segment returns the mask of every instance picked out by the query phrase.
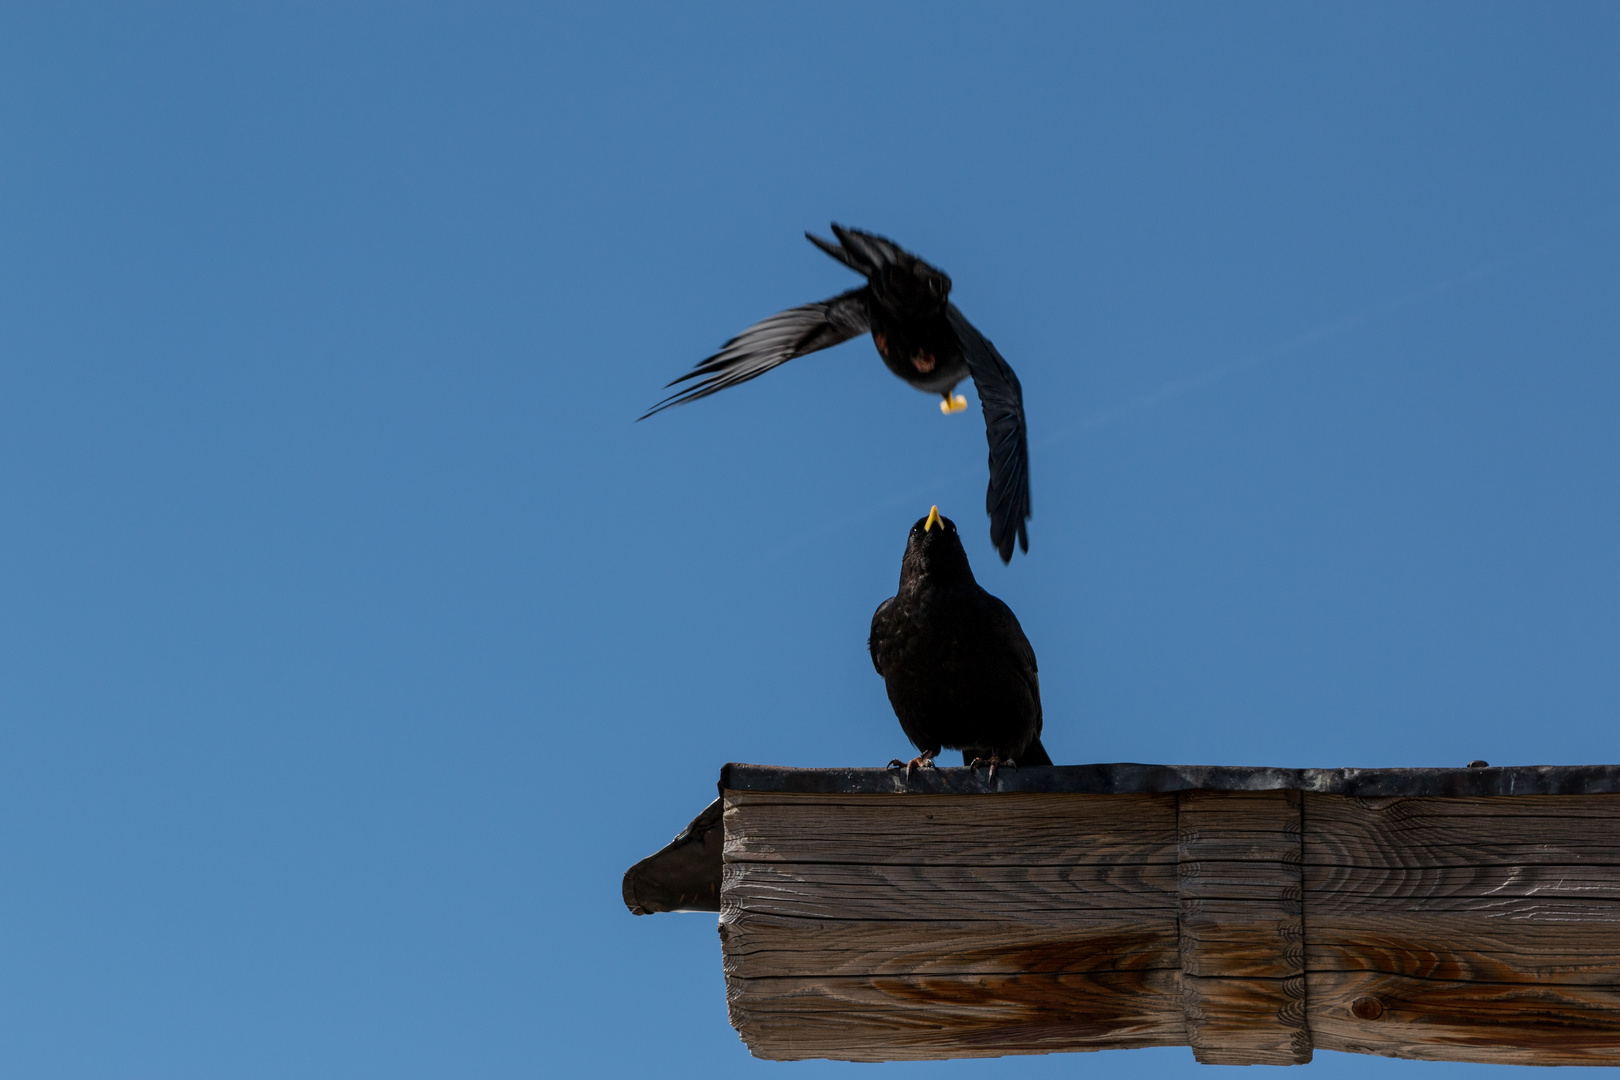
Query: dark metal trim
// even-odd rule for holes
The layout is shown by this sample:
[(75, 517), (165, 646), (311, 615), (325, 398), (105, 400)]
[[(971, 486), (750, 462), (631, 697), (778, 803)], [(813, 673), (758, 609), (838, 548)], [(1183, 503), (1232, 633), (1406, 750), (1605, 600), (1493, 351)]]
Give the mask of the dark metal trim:
[(999, 770), (992, 785), (987, 770), (958, 767), (917, 770), (909, 780), (902, 770), (875, 768), (793, 768), (731, 763), (721, 768), (720, 791), (838, 794), (975, 794), (1008, 792), (1098, 794), (1160, 793), (1193, 790), (1238, 791), (1291, 790), (1361, 797), (1462, 797), (1601, 794), (1620, 794), (1620, 765), (1356, 769), (1298, 769), (1227, 766), (1182, 766), (1117, 763)]

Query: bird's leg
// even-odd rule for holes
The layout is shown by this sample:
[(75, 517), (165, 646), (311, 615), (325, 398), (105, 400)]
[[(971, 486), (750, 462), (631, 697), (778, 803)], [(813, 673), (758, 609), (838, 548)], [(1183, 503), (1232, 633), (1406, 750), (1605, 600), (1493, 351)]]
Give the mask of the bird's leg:
[(963, 410), (968, 406), (965, 395), (945, 393), (940, 407), (943, 414), (950, 415)]
[(887, 767), (891, 769), (904, 767), (907, 779), (911, 779), (914, 770), (918, 768), (935, 768), (934, 757), (937, 751), (933, 754), (923, 752), (909, 761), (903, 761), (897, 758), (890, 761)]
[(1018, 767), (1016, 761), (1010, 757), (1004, 759), (993, 754), (988, 758), (975, 757), (969, 767), (975, 769), (981, 765), (989, 765), (988, 781), (993, 782), (996, 776), (998, 766), (1006, 766), (1017, 772)]

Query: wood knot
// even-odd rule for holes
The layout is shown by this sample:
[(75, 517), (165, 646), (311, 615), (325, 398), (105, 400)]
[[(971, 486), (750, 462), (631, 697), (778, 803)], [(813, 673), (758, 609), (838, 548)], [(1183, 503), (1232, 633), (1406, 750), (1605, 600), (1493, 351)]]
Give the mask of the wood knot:
[(1351, 1004), (1350, 1009), (1353, 1015), (1362, 1020), (1371, 1021), (1377, 1020), (1383, 1015), (1384, 1007), (1377, 997), (1369, 996), (1363, 996), (1354, 1000)]

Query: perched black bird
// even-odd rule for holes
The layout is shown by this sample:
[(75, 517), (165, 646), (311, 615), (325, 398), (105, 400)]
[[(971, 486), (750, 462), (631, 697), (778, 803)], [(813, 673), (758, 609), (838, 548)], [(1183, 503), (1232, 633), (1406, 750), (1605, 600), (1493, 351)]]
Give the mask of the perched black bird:
[(870, 654), (904, 732), (921, 753), (907, 764), (895, 759), (890, 767), (930, 767), (943, 746), (962, 750), (964, 765), (988, 764), (993, 779), (998, 765), (1048, 765), (1052, 763), (1041, 743), (1042, 718), (1036, 657), (1018, 622), (1006, 604), (977, 585), (953, 523), (934, 509), (910, 529), (897, 594), (881, 604), (874, 614), (869, 641)]
[(962, 379), (971, 376), (980, 398), (987, 429), (990, 477), (987, 495), (992, 541), (1004, 562), (1010, 562), (1015, 539), (1027, 553), (1030, 509), (1027, 442), (1020, 382), (1008, 364), (948, 299), (952, 284), (948, 275), (882, 237), (833, 224), (837, 245), (806, 232), (807, 238), (826, 253), (867, 278), (866, 285), (831, 298), (783, 311), (751, 326), (669, 386), (697, 380), (651, 408), (642, 418), (749, 380), (785, 362), (870, 332), (879, 355), (894, 374), (921, 390), (942, 395), (941, 411), (950, 414), (966, 408), (966, 398), (952, 393)]

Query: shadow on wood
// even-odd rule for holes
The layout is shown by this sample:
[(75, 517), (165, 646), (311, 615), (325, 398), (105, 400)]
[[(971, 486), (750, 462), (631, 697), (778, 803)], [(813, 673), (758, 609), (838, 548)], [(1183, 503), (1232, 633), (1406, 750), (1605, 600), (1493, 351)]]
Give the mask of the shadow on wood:
[(731, 765), (722, 770), (721, 797), (665, 849), (626, 872), (624, 899), (633, 912), (718, 909), (730, 1018), (754, 1055), (772, 1059), (907, 1060), (1186, 1044), (1206, 1064), (1286, 1064), (1308, 1062), (1314, 1048), (1437, 1060), (1543, 1064), (1620, 1064), (1620, 766), (1431, 770), (1291, 770), (1112, 765), (1024, 769), (987, 782), (983, 772), (944, 768), (907, 779), (887, 770), (803, 770)]

